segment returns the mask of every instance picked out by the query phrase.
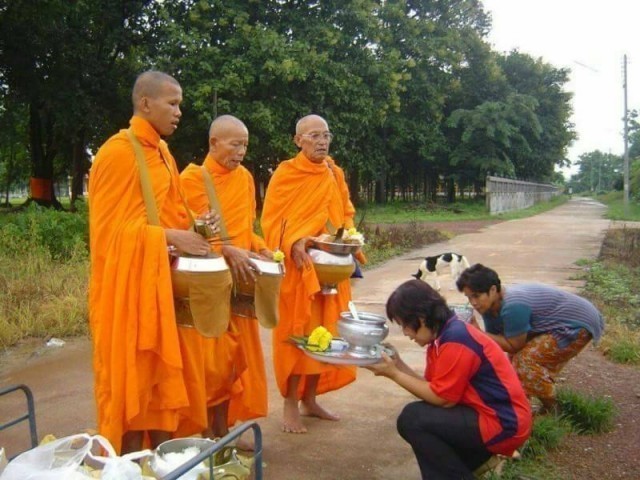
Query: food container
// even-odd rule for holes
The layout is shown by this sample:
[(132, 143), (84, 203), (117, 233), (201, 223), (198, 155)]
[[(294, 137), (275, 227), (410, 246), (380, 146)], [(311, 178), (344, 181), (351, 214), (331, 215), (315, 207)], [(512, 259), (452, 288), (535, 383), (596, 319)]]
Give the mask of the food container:
[(375, 348), (388, 336), (389, 330), (385, 317), (380, 315), (364, 312), (358, 312), (358, 320), (349, 312), (342, 312), (338, 321), (337, 326), (339, 334), (349, 345), (348, 351), (352, 356), (371, 357), (375, 352)]
[(311, 247), (332, 254), (341, 255), (356, 254), (362, 247), (362, 242), (351, 242), (347, 240), (339, 242), (324, 240), (320, 238), (311, 239)]
[[(215, 442), (212, 440), (204, 438), (193, 438), (177, 438), (164, 442), (157, 447), (150, 462), (150, 467), (155, 475), (161, 478), (172, 472), (183, 465), (188, 461), (212, 446)], [(179, 478), (186, 480), (197, 480), (200, 474), (209, 471), (209, 467), (203, 462), (202, 462)]]
[(337, 284), (342, 281), (349, 279), (355, 270), (355, 263), (352, 255), (337, 255), (320, 250), (311, 248), (307, 251), (311, 257), (318, 280), (322, 288), (321, 292), (324, 294), (337, 294)]

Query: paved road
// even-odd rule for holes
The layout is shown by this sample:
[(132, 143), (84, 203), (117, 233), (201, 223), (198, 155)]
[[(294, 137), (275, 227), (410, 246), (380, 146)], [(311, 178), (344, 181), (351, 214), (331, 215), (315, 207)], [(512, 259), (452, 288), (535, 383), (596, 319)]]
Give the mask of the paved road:
[[(261, 421), (265, 445), (265, 478), (298, 480), (328, 478), (347, 480), (402, 478), (420, 478), (411, 451), (395, 432), (395, 419), (403, 405), (413, 397), (386, 379), (374, 377), (369, 371), (361, 370), (356, 381), (348, 387), (320, 398), (323, 405), (343, 416), (339, 423), (306, 418), (309, 433), (302, 435), (280, 433), (281, 401), (269, 368), (271, 415)], [(530, 218), (499, 223), (476, 233), (460, 235), (451, 240), (413, 251), (365, 273), (365, 278), (354, 285), (354, 299), (360, 310), (383, 314), (385, 301), (393, 289), (415, 272), (422, 257), (449, 251), (465, 254), (471, 263), (483, 263), (497, 270), (504, 282), (537, 281), (551, 284), (573, 291), (581, 285), (574, 278), (579, 269), (575, 264), (578, 259), (596, 257), (609, 222), (603, 219), (604, 206), (588, 199), (576, 198), (552, 211)], [(50, 433), (61, 436), (94, 427), (95, 412), (93, 407), (90, 344), (86, 339), (75, 339), (58, 349), (29, 346), (3, 360), (0, 384), (26, 383), (35, 391), (39, 435)], [(406, 361), (418, 369), (423, 367), (423, 350), (403, 337), (396, 326), (392, 326), (388, 340), (398, 347)], [(9, 432), (0, 432), (0, 445), (8, 445), (11, 454), (27, 447), (27, 437), (15, 427)], [(463, 303), (464, 299), (452, 286), (450, 275), (442, 275), (442, 294), (452, 303)], [(4, 400), (0, 405), (0, 422), (20, 410), (17, 398)], [(263, 337), (269, 367), (271, 356), (269, 333), (265, 331)]]

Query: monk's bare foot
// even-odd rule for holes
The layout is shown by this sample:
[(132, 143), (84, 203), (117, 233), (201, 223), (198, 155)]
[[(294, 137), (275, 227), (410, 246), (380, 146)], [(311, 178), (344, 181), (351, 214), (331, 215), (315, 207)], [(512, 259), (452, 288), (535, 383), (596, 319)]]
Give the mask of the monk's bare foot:
[(306, 427), (304, 426), (300, 417), (300, 410), (299, 412), (297, 401), (291, 402), (286, 399), (284, 403), (283, 418), (283, 424), (282, 428), (283, 432), (290, 433), (306, 433), (307, 431)]
[(305, 416), (310, 416), (315, 417), (326, 420), (336, 421), (341, 420), (339, 416), (325, 409), (319, 405), (314, 401), (307, 401), (303, 400), (301, 403), (301, 414)]

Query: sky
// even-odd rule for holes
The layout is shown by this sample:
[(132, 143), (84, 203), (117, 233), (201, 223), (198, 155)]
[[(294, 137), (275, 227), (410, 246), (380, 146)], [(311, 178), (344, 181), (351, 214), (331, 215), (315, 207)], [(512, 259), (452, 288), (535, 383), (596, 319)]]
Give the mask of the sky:
[[(571, 69), (570, 80), (565, 86), (565, 90), (575, 94), (572, 101), (573, 115), (571, 120), (579, 138), (568, 149), (568, 158), (573, 162), (577, 161), (580, 155), (595, 150), (620, 155), (624, 153), (623, 124), (624, 111), (623, 56), (627, 54), (627, 100), (628, 110), (640, 108), (640, 0), (608, 0), (604, 1), (570, 0), (482, 0), (485, 10), (490, 12), (492, 17), (492, 28), (488, 40), (497, 52), (507, 52), (516, 49), (557, 67)], [(577, 170), (575, 166), (562, 172), (567, 176)]]

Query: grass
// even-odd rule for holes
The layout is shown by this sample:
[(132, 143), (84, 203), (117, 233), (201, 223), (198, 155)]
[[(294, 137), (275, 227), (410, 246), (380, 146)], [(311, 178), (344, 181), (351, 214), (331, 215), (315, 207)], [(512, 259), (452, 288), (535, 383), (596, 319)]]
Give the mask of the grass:
[(87, 292), (88, 262), (86, 250), (79, 249), (77, 255), (64, 261), (56, 261), (45, 248), (33, 246), (30, 251), (23, 252), (18, 258), (5, 255), (0, 256), (0, 348), (6, 348), (26, 337), (64, 337), (85, 334), (87, 330), (88, 309), (87, 304)]
[(560, 195), (547, 202), (543, 202), (523, 210), (492, 215), (487, 212), (484, 201), (480, 200), (459, 200), (454, 204), (394, 202), (383, 205), (368, 204), (358, 208), (358, 223), (363, 217), (366, 223), (371, 225), (378, 224), (386, 224), (459, 221), (478, 220), (508, 220), (529, 217), (552, 209), (568, 201), (568, 196)]
[(625, 212), (624, 203), (624, 195), (622, 191), (613, 191), (602, 195), (598, 195), (596, 199), (607, 205), (608, 209), (607, 208), (606, 218), (613, 220), (634, 221), (640, 221), (640, 204), (637, 200), (629, 199), (629, 205)]
[(567, 388), (558, 390), (558, 399), (562, 413), (558, 415), (535, 416), (530, 438), (520, 450), (521, 459), (507, 462), (500, 475), (494, 474), (488, 476), (486, 480), (504, 480), (541, 479), (558, 480), (562, 478), (553, 464), (547, 460), (547, 453), (561, 446), (568, 434), (572, 432), (582, 435), (606, 432), (612, 428), (616, 413), (612, 400), (606, 397), (596, 398), (579, 393)]
[(583, 293), (599, 308), (605, 319), (605, 333), (600, 345), (601, 351), (613, 361), (640, 366), (640, 229), (621, 228), (609, 230), (605, 236), (599, 258), (595, 260), (583, 260), (579, 263), (585, 271), (581, 277), (585, 282)]
[(576, 433), (583, 434), (603, 433), (610, 431), (613, 427), (616, 414), (616, 409), (612, 399), (609, 397), (596, 397), (582, 394), (568, 388), (558, 389), (557, 396), (558, 403), (562, 413), (562, 417), (566, 419)]

